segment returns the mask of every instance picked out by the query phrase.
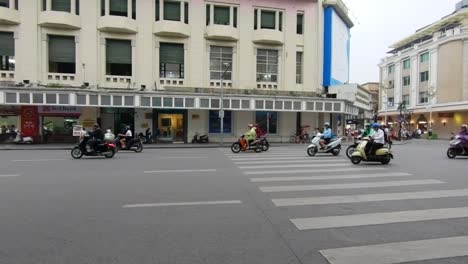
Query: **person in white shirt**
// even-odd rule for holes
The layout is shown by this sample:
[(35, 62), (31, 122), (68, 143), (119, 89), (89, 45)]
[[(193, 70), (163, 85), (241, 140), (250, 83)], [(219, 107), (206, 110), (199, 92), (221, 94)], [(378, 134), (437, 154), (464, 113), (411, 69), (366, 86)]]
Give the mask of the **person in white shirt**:
[(121, 148), (125, 149), (126, 147), (126, 142), (131, 140), (133, 137), (133, 136), (132, 132), (129, 126), (128, 127), (127, 125), (125, 134), (121, 134), (117, 135), (122, 138), (120, 140), (121, 146)]
[(369, 153), (372, 155), (375, 155), (376, 151), (381, 148), (382, 148), (385, 142), (385, 134), (383, 130), (381, 128), (380, 130), (380, 125), (378, 123), (374, 123), (373, 126), (372, 126), (375, 131), (371, 138), (372, 139), (372, 143), (371, 148)]

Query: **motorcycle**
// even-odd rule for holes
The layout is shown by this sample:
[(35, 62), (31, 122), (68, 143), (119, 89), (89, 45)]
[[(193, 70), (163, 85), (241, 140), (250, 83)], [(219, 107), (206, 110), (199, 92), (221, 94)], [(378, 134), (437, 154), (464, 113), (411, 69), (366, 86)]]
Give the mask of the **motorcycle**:
[(196, 132), (191, 142), (194, 143), (207, 143), (209, 142), (208, 135), (200, 135), (200, 133), (198, 132)]
[(363, 161), (376, 162), (380, 162), (385, 165), (390, 163), (391, 159), (395, 158), (389, 148), (385, 147), (381, 148), (376, 151), (375, 155), (367, 155), (365, 150), (367, 145), (369, 142), (368, 138), (363, 138), (356, 149), (356, 151), (352, 154), (351, 158), (351, 162), (356, 165)]
[(123, 149), (120, 142), (121, 138), (119, 137), (117, 137), (114, 142), (116, 143), (114, 143), (116, 147), (116, 151), (133, 151), (137, 153), (139, 153), (143, 151), (143, 146), (142, 142), (140, 138), (136, 138), (132, 139), (126, 143), (126, 147), (124, 148)]
[(24, 136), (19, 130), (18, 132), (17, 130), (15, 140), (14, 138), (13, 143), (18, 144), (32, 144), (34, 140), (33, 139), (33, 138), (28, 136)]
[(331, 153), (335, 156), (338, 156), (341, 150), (341, 144), (342, 140), (343, 139), (339, 138), (332, 139), (325, 149), (322, 149), (320, 143), (321, 138), (322, 140), (323, 134), (319, 133), (317, 133), (317, 135), (313, 138), (311, 143), (308, 147), (307, 150), (307, 154), (310, 156), (314, 156), (318, 153)]
[(354, 143), (349, 146), (346, 150), (346, 154), (349, 159), (351, 159), (352, 154), (356, 151), (356, 149), (360, 142), (360, 137), (354, 137)]
[(257, 140), (259, 140), (262, 147), (262, 151), (268, 151), (270, 146), (270, 145), (268, 141), (266, 136), (262, 136), (264, 137), (261, 137)]
[(450, 146), (447, 151), (447, 154), (448, 158), (453, 159), (457, 157), (458, 156), (468, 156), (468, 141), (458, 135), (455, 136), (453, 136), (451, 141), (450, 142)]
[(71, 156), (75, 159), (79, 159), (83, 156), (103, 156), (106, 158), (113, 158), (116, 152), (116, 147), (114, 143), (110, 142), (103, 142), (96, 145), (95, 149), (91, 149), (89, 145), (87, 143), (89, 140), (89, 136), (83, 136), (80, 141), (71, 151)]
[(253, 150), (258, 153), (263, 151), (263, 147), (259, 140), (256, 140), (249, 144), (248, 144), (247, 140), (243, 134), (238, 140), (231, 145), (231, 151), (234, 153), (238, 153), (241, 151), (246, 152), (244, 151)]

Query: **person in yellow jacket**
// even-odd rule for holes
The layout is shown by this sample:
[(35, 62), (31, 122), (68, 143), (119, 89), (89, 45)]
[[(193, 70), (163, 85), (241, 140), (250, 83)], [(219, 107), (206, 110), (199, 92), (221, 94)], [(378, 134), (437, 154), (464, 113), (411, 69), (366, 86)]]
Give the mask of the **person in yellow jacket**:
[(256, 132), (256, 128), (253, 124), (249, 124), (248, 127), (249, 127), (249, 131), (245, 133), (245, 137), (247, 141), (247, 149), (252, 142), (256, 140), (257, 136)]

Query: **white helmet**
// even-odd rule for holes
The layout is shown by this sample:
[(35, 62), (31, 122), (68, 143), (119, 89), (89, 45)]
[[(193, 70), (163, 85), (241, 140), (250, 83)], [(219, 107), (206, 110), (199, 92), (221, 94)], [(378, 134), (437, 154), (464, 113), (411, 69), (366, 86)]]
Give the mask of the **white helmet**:
[(330, 125), (329, 121), (328, 123), (327, 121), (325, 124), (324, 122), (324, 126), (329, 127)]

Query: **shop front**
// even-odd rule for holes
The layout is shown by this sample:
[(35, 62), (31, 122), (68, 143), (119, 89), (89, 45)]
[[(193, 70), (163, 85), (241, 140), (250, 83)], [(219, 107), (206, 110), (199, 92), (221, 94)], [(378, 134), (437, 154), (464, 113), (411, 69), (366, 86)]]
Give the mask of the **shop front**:
[(76, 138), (73, 135), (73, 126), (79, 124), (79, 120), (81, 113), (81, 108), (74, 106), (38, 106), (38, 112), (39, 116), (41, 125), (41, 134), (43, 143), (71, 143), (76, 142)]
[(14, 130), (15, 130), (19, 127), (20, 123), (20, 107), (16, 106), (0, 106), (0, 143), (4, 143), (11, 142), (14, 138)]
[(100, 119), (100, 124), (102, 129), (110, 129), (116, 134), (120, 133), (124, 133), (127, 126), (130, 126), (133, 132), (135, 132), (135, 112), (134, 108), (101, 108)]
[(179, 109), (155, 109), (153, 112), (153, 126), (154, 136), (157, 143), (187, 143), (187, 110)]

